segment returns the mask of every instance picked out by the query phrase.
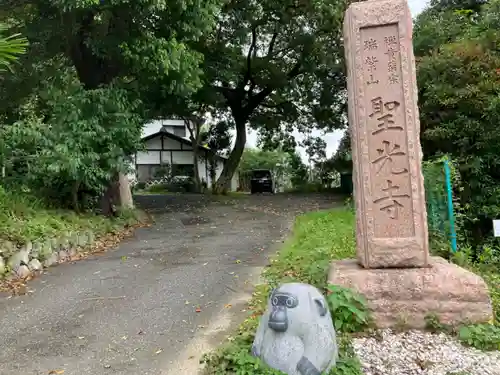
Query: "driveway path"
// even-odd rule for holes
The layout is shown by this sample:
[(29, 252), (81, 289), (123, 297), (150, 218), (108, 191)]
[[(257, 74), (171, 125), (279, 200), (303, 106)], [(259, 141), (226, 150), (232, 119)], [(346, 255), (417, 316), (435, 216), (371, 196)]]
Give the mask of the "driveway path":
[(322, 196), (262, 196), (241, 198), (232, 203), (211, 201), (204, 196), (138, 196), (139, 204), (154, 213), (155, 223), (152, 227), (138, 229), (134, 237), (123, 242), (118, 248), (73, 264), (64, 264), (48, 269), (46, 274), (30, 283), (28, 287), (34, 291), (24, 296), (0, 299), (0, 375), (14, 375), (49, 374), (53, 370), (65, 371), (52, 374), (77, 375), (113, 374), (132, 375), (159, 375), (171, 372), (188, 373), (174, 369), (176, 361), (221, 311), (238, 307), (228, 305), (239, 290), (248, 290), (270, 254), (286, 234), (295, 213), (333, 206), (333, 199)]

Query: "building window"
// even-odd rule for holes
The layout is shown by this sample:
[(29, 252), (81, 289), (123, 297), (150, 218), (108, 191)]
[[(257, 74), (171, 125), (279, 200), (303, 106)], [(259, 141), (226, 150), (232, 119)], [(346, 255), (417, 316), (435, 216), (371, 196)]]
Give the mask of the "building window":
[(171, 169), (172, 167), (172, 176), (185, 176), (194, 177), (194, 168), (193, 164), (172, 164)]
[(184, 137), (186, 136), (186, 131), (184, 127), (172, 127), (173, 133), (173, 134), (177, 136)]
[(152, 179), (152, 167), (154, 167), (154, 165), (137, 165), (137, 178), (139, 182), (144, 182), (148, 181)]

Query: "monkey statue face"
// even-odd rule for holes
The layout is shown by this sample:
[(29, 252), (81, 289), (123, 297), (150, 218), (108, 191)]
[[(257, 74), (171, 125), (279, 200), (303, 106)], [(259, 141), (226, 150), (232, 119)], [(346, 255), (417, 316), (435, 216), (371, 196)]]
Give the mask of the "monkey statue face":
[(298, 299), (293, 294), (278, 290), (273, 290), (270, 297), (270, 302), (272, 306), (269, 318), (268, 325), (269, 328), (277, 332), (285, 332), (288, 328), (288, 316), (287, 311), (290, 309), (295, 309), (298, 305)]
[(325, 298), (316, 288), (308, 284), (296, 283), (290, 283), (279, 286), (271, 292), (268, 302), (268, 307), (261, 319), (252, 348), (252, 353), (261, 359), (271, 367), (291, 375), (318, 375), (334, 366), (337, 358), (337, 348), (335, 331)]

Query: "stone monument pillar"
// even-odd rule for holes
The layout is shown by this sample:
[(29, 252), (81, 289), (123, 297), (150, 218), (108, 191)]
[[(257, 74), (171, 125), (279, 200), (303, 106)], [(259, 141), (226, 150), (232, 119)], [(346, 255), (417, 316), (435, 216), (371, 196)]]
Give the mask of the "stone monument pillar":
[(344, 27), (344, 39), (348, 71), (349, 117), (354, 172), (353, 177), (356, 207), (358, 260), (365, 268), (392, 267), (423, 267), (428, 265), (428, 240), (424, 186), (421, 165), (422, 154), (420, 146), (416, 80), (412, 43), (411, 18), (405, 1), (372, 1), (353, 4), (346, 13)]
[(452, 323), (466, 318), (475, 321), (486, 321), (493, 315), (486, 285), (481, 278), (440, 258), (429, 257), (429, 251), (425, 194), (421, 166), (422, 154), (419, 135), (420, 131), (417, 102), (418, 98), (412, 40), (412, 20), (406, 0), (375, 0), (353, 3), (346, 12), (344, 23), (344, 44), (347, 68), (349, 111), (349, 123), (353, 161), (354, 198), (356, 207), (356, 228), (357, 260), (334, 262), (330, 274), (330, 283), (353, 287), (366, 296), (373, 311), (377, 326), (390, 326), (401, 320), (400, 312), (408, 314), (409, 326), (423, 327), (425, 314), (432, 313), (441, 315), (442, 321)]

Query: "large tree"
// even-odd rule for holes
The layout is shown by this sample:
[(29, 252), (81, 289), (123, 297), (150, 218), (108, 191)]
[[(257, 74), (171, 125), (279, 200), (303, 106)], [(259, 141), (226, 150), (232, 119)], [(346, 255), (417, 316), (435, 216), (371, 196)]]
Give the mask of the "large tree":
[[(491, 231), (491, 219), (496, 217), (500, 203), (500, 163), (498, 157), (498, 150), (500, 146), (500, 137), (497, 129), (500, 118), (500, 55), (498, 48), (500, 41), (500, 0), (495, 0), (484, 6), (481, 12), (459, 33), (455, 29), (450, 30), (449, 41), (437, 46), (433, 52), (419, 58), (418, 67), (419, 103), (421, 118), (421, 135), (424, 157), (429, 159), (446, 154), (456, 161), (462, 180), (467, 182), (461, 189), (457, 189), (456, 193), (462, 205), (466, 226), (473, 244), (481, 244)], [(449, 17), (455, 16), (462, 23), (463, 12), (453, 10)], [(425, 24), (421, 24), (418, 29), (423, 30), (429, 29)], [(421, 37), (417, 33), (416, 40)]]
[(248, 125), (275, 140), (281, 135), (290, 134), (295, 127), (305, 134), (315, 127), (329, 130), (345, 126), (346, 97), (342, 37), (342, 22), (347, 1), (322, 0), (314, 1), (231, 0), (226, 2), (219, 17), (216, 30), (197, 44), (205, 56), (204, 70), (206, 75), (205, 91), (207, 100), (212, 101), (217, 108), (228, 111), (233, 119), (236, 132), (235, 144), (224, 167), (216, 186), (216, 192), (222, 192), (236, 170), (245, 146)]
[[(88, 0), (75, 1), (69, 0), (27, 0), (23, 1), (9, 1), (2, 8), (1, 17), (9, 22), (13, 31), (20, 31), (28, 37), (31, 46), (26, 57), (26, 78), (48, 61), (57, 59), (73, 69), (84, 90), (127, 90), (130, 95), (121, 96), (121, 100), (135, 101), (142, 93), (141, 87), (149, 85), (156, 81), (163, 82), (162, 90), (167, 93), (188, 94), (202, 85), (200, 81), (202, 54), (191, 49), (188, 45), (210, 30), (214, 23), (214, 15), (217, 10), (218, 0), (175, 0), (167, 2), (158, 0), (140, 0), (134, 1), (120, 0), (110, 1)], [(29, 97), (46, 75), (23, 84), (24, 92), (18, 93), (18, 98)], [(146, 117), (149, 113), (146, 102), (141, 106), (136, 106), (139, 115)], [(104, 199), (103, 211), (108, 214), (112, 209), (112, 199)], [(96, 100), (95, 108), (102, 109), (98, 102), (101, 96), (90, 93), (85, 100)], [(105, 196), (119, 195), (113, 187), (118, 185), (112, 182)], [(127, 150), (123, 150), (121, 155), (115, 155), (116, 159), (125, 160)], [(115, 169), (112, 180), (116, 181), (121, 171)], [(107, 127), (106, 123), (94, 125)], [(115, 95), (109, 91), (109, 97)], [(130, 94), (136, 92), (136, 97)]]

